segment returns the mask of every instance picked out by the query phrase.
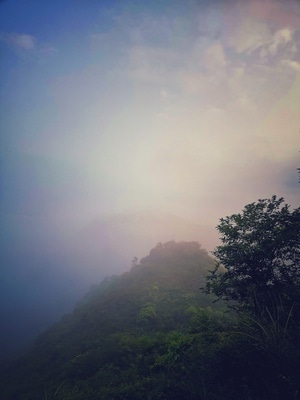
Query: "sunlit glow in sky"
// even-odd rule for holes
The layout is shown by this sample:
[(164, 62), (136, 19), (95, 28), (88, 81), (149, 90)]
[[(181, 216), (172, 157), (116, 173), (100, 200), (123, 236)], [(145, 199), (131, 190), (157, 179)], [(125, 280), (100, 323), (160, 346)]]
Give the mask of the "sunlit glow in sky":
[(295, 203), (299, 190), (297, 170), (300, 119), (300, 6), (298, 1), (257, 0), (241, 1), (156, 1), (152, 2), (108, 1), (67, 1), (51, 2), (8, 0), (1, 3), (1, 26), (0, 43), (2, 56), (1, 77), (1, 192), (1, 208), (4, 215), (26, 216), (95, 216), (105, 213), (152, 208), (164, 210), (189, 218), (212, 223), (224, 213), (233, 212), (248, 202), (275, 194)]

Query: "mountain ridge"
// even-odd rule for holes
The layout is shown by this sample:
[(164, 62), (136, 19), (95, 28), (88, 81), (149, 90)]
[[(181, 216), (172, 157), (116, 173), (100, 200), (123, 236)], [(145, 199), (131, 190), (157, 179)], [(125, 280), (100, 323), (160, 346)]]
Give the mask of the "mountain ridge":
[[(107, 275), (118, 274), (128, 270), (134, 257), (141, 258), (159, 241), (164, 242), (171, 240), (182, 241), (199, 241), (204, 248), (210, 249), (215, 241), (216, 234), (213, 230), (184, 220), (169, 213), (157, 210), (144, 210), (140, 212), (128, 212), (104, 215), (87, 221), (74, 222), (70, 230), (70, 223), (64, 220), (44, 221), (38, 229), (33, 230), (27, 239), (25, 221), (17, 237), (11, 239), (15, 246), (4, 246), (1, 257), (2, 271), (2, 284), (1, 288), (2, 304), (0, 313), (6, 320), (5, 328), (0, 333), (0, 362), (19, 352), (33, 340), (38, 334), (60, 318), (64, 313), (69, 312), (78, 300), (95, 282), (99, 282)], [(24, 327), (22, 334), (18, 330), (21, 323)], [(49, 221), (51, 227), (50, 232), (47, 226)], [(42, 232), (49, 232), (45, 237)]]
[[(68, 392), (74, 383), (74, 375), (83, 386), (92, 386), (96, 394), (95, 377), (101, 369), (108, 367), (103, 354), (107, 352), (107, 346), (113, 348), (116, 335), (135, 337), (137, 341), (142, 337), (154, 338), (161, 334), (167, 335), (174, 330), (188, 331), (189, 321), (196, 315), (199, 308), (214, 307), (212, 299), (201, 293), (199, 287), (204, 284), (207, 271), (213, 268), (215, 262), (197, 242), (179, 242), (172, 241), (165, 243), (160, 243), (146, 256), (132, 266), (131, 270), (120, 275), (104, 279), (99, 285), (93, 287), (77, 305), (71, 314), (66, 315), (38, 338), (31, 351), (18, 365), (6, 373), (7, 382), (18, 378), (20, 388), (8, 388), (9, 398), (27, 400), (40, 399), (45, 386), (53, 390), (59, 386), (62, 377)], [(84, 373), (80, 374), (77, 369), (79, 359)]]

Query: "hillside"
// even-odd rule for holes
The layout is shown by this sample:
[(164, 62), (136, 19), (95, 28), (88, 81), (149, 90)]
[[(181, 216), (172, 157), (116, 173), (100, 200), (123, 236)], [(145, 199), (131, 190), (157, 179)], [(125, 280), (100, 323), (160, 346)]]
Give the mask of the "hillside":
[[(213, 228), (191, 223), (173, 215), (159, 211), (149, 211), (103, 215), (90, 220), (82, 220), (71, 227), (69, 219), (55, 219), (50, 221), (45, 217), (41, 226), (37, 227), (38, 223), (34, 218), (24, 219), (10, 238), (0, 237), (0, 260), (2, 276), (0, 283), (0, 317), (7, 322), (0, 332), (0, 362), (10, 355), (15, 354), (30, 343), (36, 336), (73, 309), (75, 304), (88, 290), (90, 286), (96, 282), (101, 282), (104, 277), (122, 273), (130, 268), (133, 257), (142, 258), (159, 241), (164, 242), (171, 239), (177, 241), (199, 241), (206, 250), (211, 250), (217, 242), (217, 234)], [(23, 327), (21, 333), (19, 326)]]
[[(5, 385), (3, 397), (10, 399), (34, 400), (44, 398), (75, 399), (110, 398), (118, 385), (123, 385), (125, 381), (132, 384), (138, 380), (142, 380), (141, 389), (146, 384), (157, 378), (157, 372), (153, 375), (151, 371), (162, 355), (169, 335), (175, 332), (189, 332), (191, 322), (198, 314), (200, 310), (213, 305), (212, 300), (198, 289), (204, 284), (206, 272), (214, 267), (214, 262), (205, 250), (196, 242), (181, 242), (177, 243), (172, 241), (164, 244), (159, 243), (141, 262), (134, 261), (130, 272), (104, 279), (101, 284), (93, 287), (71, 313), (38, 338), (29, 353), (11, 367), (4, 375)], [(124, 388), (119, 387), (118, 392), (122, 392)], [(108, 376), (113, 384), (108, 383)], [(122, 374), (127, 375), (120, 380)]]
[(211, 400), (283, 400), (299, 400), (299, 378), (300, 368), (298, 319), (293, 320), (291, 308), (282, 330), (279, 320), (275, 320), (270, 313), (259, 321), (246, 312), (233, 314), (220, 302), (214, 303), (214, 299), (200, 290), (204, 285), (208, 271), (214, 268), (214, 261), (197, 242), (173, 242), (159, 243), (148, 255), (139, 261), (134, 258), (131, 270), (118, 276), (107, 277), (98, 285), (94, 285), (71, 312), (37, 338), (31, 349), (2, 372), (0, 380), (0, 398), (7, 400)]
[[(96, 218), (77, 232), (70, 244), (75, 256), (75, 262), (79, 259), (82, 264), (88, 264), (90, 276), (94, 278), (99, 276), (99, 260), (104, 261), (100, 271), (106, 272), (108, 276), (112, 272), (118, 274), (124, 272), (124, 265), (128, 266), (133, 257), (144, 257), (152, 247), (156, 245), (157, 241), (166, 242), (170, 240), (187, 242), (194, 241), (201, 243), (201, 246), (208, 251), (212, 251), (218, 242), (218, 235), (213, 226), (207, 226), (189, 222), (177, 216), (157, 210), (145, 210), (140, 212), (113, 214)], [(83, 275), (81, 279), (87, 279)]]

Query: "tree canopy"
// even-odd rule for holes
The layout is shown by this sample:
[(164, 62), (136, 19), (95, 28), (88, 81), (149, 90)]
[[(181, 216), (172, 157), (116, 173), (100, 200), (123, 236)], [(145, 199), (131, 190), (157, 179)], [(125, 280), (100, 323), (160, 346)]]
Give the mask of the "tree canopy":
[[(274, 196), (270, 199), (261, 199), (256, 202), (246, 205), (242, 213), (234, 214), (221, 219), (217, 228), (221, 235), (222, 244), (218, 246), (214, 252), (217, 262), (217, 267), (208, 278), (206, 290), (228, 301), (237, 309), (248, 309), (256, 315), (260, 315), (266, 310), (270, 311), (274, 306), (280, 304), (290, 309), (299, 299), (300, 269), (300, 208), (291, 211), (289, 205), (285, 204), (284, 199)], [(220, 269), (225, 266), (225, 271)]]

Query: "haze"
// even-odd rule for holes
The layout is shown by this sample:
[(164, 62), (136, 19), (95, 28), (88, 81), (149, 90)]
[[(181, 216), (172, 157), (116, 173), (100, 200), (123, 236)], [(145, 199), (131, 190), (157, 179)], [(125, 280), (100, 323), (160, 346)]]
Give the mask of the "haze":
[(104, 276), (129, 270), (133, 256), (142, 257), (160, 240), (197, 240), (210, 251), (217, 243), (217, 234), (214, 229), (220, 218), (239, 211), (248, 203), (277, 194), (294, 207), (299, 206), (299, 186), (297, 172), (299, 166), (300, 64), (300, 6), (298, 1), (255, 0), (243, 1), (126, 1), (69, 0), (43, 2), (35, 0), (8, 0), (0, 3), (1, 157), (1, 320), (5, 323), (0, 339), (4, 353), (11, 353), (72, 307), (91, 284), (97, 284)]

